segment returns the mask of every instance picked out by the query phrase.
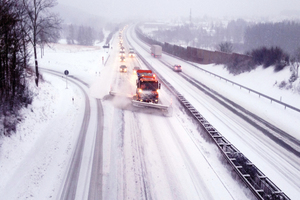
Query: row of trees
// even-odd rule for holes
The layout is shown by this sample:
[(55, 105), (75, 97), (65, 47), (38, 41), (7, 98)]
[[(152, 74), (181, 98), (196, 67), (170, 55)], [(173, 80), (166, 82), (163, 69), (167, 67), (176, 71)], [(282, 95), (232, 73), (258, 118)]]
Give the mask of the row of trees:
[(10, 130), (14, 130), (17, 118), (18, 111), (22, 106), (26, 106), (31, 103), (32, 97), (26, 83), (26, 77), (29, 73), (33, 75), (33, 71), (29, 65), (29, 61), (31, 54), (30, 49), (33, 49), (33, 53), (35, 60), (35, 82), (38, 87), (39, 77), (36, 46), (39, 45), (44, 45), (51, 41), (58, 36), (58, 33), (60, 21), (56, 15), (51, 14), (48, 10), (55, 5), (55, 0), (0, 0), (0, 123), (0, 131), (7, 134)]
[[(296, 80), (298, 76), (299, 65), (300, 61), (300, 49), (294, 53), (290, 54), (285, 51), (280, 47), (276, 46), (270, 46), (264, 45), (263, 41), (260, 41), (261, 44), (246, 53), (248, 55), (242, 56), (238, 56), (238, 54), (233, 54), (226, 59), (221, 56), (226, 67), (230, 73), (237, 74), (252, 70), (261, 65), (266, 68), (270, 66), (275, 66), (273, 70), (278, 71), (291, 64), (292, 77), (290, 79), (290, 83)], [(229, 39), (230, 42), (227, 41), (223, 42), (216, 46), (216, 50), (229, 54), (234, 52), (234, 43), (231, 42), (234, 34), (229, 32), (236, 30), (238, 25), (245, 24), (241, 21), (237, 21), (228, 24), (231, 28), (228, 29), (227, 33), (222, 37)], [(184, 25), (179, 30), (177, 26), (173, 29), (165, 30), (164, 34), (159, 37), (164, 38), (168, 38), (168, 33), (172, 36), (170, 39), (174, 41), (173, 43), (178, 44), (185, 36), (190, 38), (190, 34), (184, 34), (184, 30), (195, 30), (193, 26)], [(186, 50), (190, 48), (181, 47), (181, 49), (174, 49), (177, 45), (169, 45), (172, 50), (172, 52), (181, 57), (186, 57)], [(156, 41), (161, 44), (166, 51), (169, 47), (165, 45), (168, 42), (157, 39), (157, 35), (161, 30), (156, 30), (151, 38), (152, 42)], [(243, 39), (239, 38), (236, 42), (243, 42)], [(224, 54), (213, 54), (217, 57)], [(248, 30), (256, 26), (255, 25), (247, 28)], [(297, 25), (292, 22), (292, 26), (294, 27)], [(297, 45), (297, 42), (294, 47), (294, 49)], [(288, 39), (281, 39), (285, 41)], [(283, 33), (280, 34), (284, 35)]]
[(103, 41), (104, 37), (104, 34), (102, 29), (99, 31), (97, 31), (93, 28), (89, 26), (77, 26), (72, 24), (67, 26), (67, 43), (70, 44), (89, 45), (93, 45), (96, 40), (101, 41), (99, 42)]
[(300, 32), (300, 24), (295, 22), (285, 21), (286, 22), (270, 23), (261, 23), (250, 26), (247, 27), (244, 34), (244, 42), (245, 50), (249, 50), (263, 46), (269, 47), (276, 46), (281, 48), (290, 54), (294, 54), (296, 50), (300, 47), (300, 42), (299, 38)]
[(244, 33), (248, 25), (246, 21), (242, 19), (232, 20), (225, 26), (221, 23), (213, 23), (208, 26), (208, 25), (187, 24), (164, 28), (160, 28), (152, 33), (152, 37), (156, 40), (164, 42), (172, 43), (180, 41), (185, 45), (194, 47), (199, 48), (214, 49), (218, 47), (218, 44), (225, 42), (230, 42), (236, 46), (240, 49), (239, 45), (235, 45), (242, 43), (244, 38)]
[(300, 36), (300, 23), (289, 21), (274, 23), (260, 23), (248, 22), (242, 19), (237, 20), (232, 20), (226, 25), (222, 23), (214, 23), (202, 25), (200, 24), (189, 24), (167, 27), (161, 27), (151, 33), (151, 36), (158, 41), (172, 43), (176, 43), (180, 42), (181, 44), (198, 48), (210, 49), (211, 50), (219, 48), (219, 44), (227, 42), (232, 44), (234, 52), (243, 53), (264, 46), (268, 48), (277, 46), (281, 48), (286, 52), (293, 55), (300, 45), (299, 34)]
[(24, 16), (25, 11), (19, 8), (18, 4), (12, 1), (8, 1), (0, 0), (0, 72), (0, 123), (1, 121), (0, 128), (1, 134), (5, 134), (5, 130), (10, 124), (16, 122), (12, 122), (6, 117), (16, 112), (26, 102), (31, 103), (31, 98), (28, 94), (29, 92), (26, 86), (25, 75), (25, 70), (27, 66), (28, 60), (27, 41), (24, 30), (24, 24), (20, 22), (20, 16)]
[(254, 69), (258, 64), (267, 67), (274, 64), (276, 71), (280, 70), (289, 64), (291, 64), (291, 69), (293, 78), (290, 80), (295, 80), (298, 76), (298, 72), (300, 60), (300, 42), (299, 38), (300, 32), (300, 24), (296, 22), (287, 21), (276, 23), (259, 23), (247, 22), (241, 19), (237, 20), (232, 20), (225, 26), (221, 23), (216, 23), (209, 26), (200, 26), (189, 24), (164, 28), (160, 28), (155, 31), (153, 31), (151, 36), (153, 39), (158, 41), (178, 44), (182, 44), (193, 47), (213, 50), (217, 50), (222, 52), (229, 53), (235, 52), (242, 53), (253, 56), (253, 60), (247, 63), (234, 60), (228, 63), (228, 69), (235, 74)]

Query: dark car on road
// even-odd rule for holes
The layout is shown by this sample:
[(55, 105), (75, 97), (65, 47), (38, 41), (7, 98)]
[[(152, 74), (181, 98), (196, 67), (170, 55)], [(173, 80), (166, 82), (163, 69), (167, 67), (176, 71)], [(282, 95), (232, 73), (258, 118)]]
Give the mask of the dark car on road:
[(120, 56), (120, 62), (125, 62), (126, 59), (125, 56)]
[(136, 71), (140, 69), (141, 68), (137, 66), (136, 65), (133, 69), (133, 73), (136, 74), (138, 72)]
[(173, 68), (174, 71), (177, 72), (181, 72), (182, 70), (182, 69), (181, 65), (174, 65)]
[(126, 65), (121, 65), (120, 68), (120, 72), (122, 72), (126, 73), (127, 72), (127, 68)]

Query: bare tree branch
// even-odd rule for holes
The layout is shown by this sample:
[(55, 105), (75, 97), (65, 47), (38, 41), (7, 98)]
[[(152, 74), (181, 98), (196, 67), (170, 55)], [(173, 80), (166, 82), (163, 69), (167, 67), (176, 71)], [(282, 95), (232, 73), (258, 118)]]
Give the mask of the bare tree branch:
[(54, 40), (58, 36), (57, 32), (59, 32), (62, 20), (56, 15), (50, 12), (50, 9), (57, 5), (56, 0), (22, 0), (23, 4), (28, 16), (27, 25), (30, 30), (28, 34), (29, 40), (32, 43), (34, 50), (35, 67), (36, 73), (36, 84), (38, 87), (39, 75), (38, 69), (37, 52), (36, 48), (38, 44), (42, 46)]

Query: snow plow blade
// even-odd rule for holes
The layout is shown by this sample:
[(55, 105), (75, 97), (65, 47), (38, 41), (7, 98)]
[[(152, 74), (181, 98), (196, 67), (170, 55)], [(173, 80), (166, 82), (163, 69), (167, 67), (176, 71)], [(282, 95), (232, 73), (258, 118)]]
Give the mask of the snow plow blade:
[(168, 110), (169, 106), (165, 105), (152, 103), (144, 102), (133, 100), (132, 99), (132, 104), (133, 106), (142, 107), (148, 107), (155, 108), (163, 110)]

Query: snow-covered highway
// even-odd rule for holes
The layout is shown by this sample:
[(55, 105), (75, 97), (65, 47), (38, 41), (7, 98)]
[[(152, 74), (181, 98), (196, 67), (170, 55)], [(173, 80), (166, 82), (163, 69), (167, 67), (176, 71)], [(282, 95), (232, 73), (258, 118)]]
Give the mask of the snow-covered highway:
[[(68, 89), (65, 88), (65, 79), (45, 73), (43, 74), (45, 81), (37, 93), (36, 101), (24, 113), (25, 118), (18, 128), (18, 134), (9, 138), (4, 138), (1, 145), (0, 184), (0, 199), (208, 199), (255, 199), (252, 194), (235, 176), (222, 157), (217, 147), (207, 139), (205, 131), (199, 126), (170, 92), (163, 85), (161, 91), (161, 103), (168, 105), (172, 104), (173, 112), (168, 116), (156, 109), (132, 107), (129, 97), (110, 96), (108, 91), (113, 90), (132, 96), (135, 92), (135, 84), (136, 76), (132, 72), (134, 65), (146, 69), (146, 65), (138, 58), (130, 58), (126, 56), (127, 73), (119, 73), (119, 48), (117, 35), (111, 42), (113, 48), (106, 51), (98, 47), (86, 47), (74, 45), (55, 44), (53, 49), (45, 48), (45, 57), (39, 61), (41, 67), (62, 72), (68, 68), (70, 75), (77, 84), (69, 81)], [(130, 44), (141, 55), (166, 79), (217, 129), (292, 199), (296, 199), (300, 194), (300, 164), (299, 157), (285, 149), (240, 117), (217, 102), (158, 60), (150, 56), (147, 45), (139, 42), (131, 26), (124, 33), (126, 53)], [(180, 60), (163, 54), (161, 60), (170, 64), (181, 64), (185, 73), (262, 118), (300, 140), (297, 126), (300, 122), (299, 114), (281, 107), (223, 82)], [(208, 69), (224, 71), (220, 66), (198, 66)], [(102, 58), (106, 61), (104, 66)]]
[[(149, 51), (149, 46), (137, 41), (133, 28), (130, 34), (127, 34), (130, 42), (149, 63), (168, 81), (211, 123), (234, 145), (243, 153), (281, 188), (285, 192), (293, 199), (297, 196), (300, 188), (299, 182), (300, 178), (299, 167), (299, 153), (295, 153), (286, 149), (274, 140), (265, 135), (263, 131), (253, 126), (243, 119), (237, 116), (233, 113), (193, 86), (187, 81), (177, 75), (173, 75), (174, 72), (156, 59), (151, 57)], [(160, 60), (174, 64), (181, 64), (185, 73), (211, 88), (219, 93), (266, 120), (288, 133), (298, 141), (297, 143), (293, 143), (295, 150), (299, 151), (299, 137), (297, 127), (289, 122), (299, 119), (299, 113), (284, 111), (280, 110), (279, 106), (271, 105), (263, 100), (253, 96), (245, 91), (241, 90), (212, 77), (191, 65), (164, 54)], [(284, 123), (277, 121), (278, 114), (273, 114), (278, 113), (285, 119)], [(263, 126), (263, 130), (270, 131), (268, 127)], [(276, 136), (281, 139), (285, 140), (284, 136)]]
[[(193, 124), (190, 120), (180, 108), (179, 104), (175, 101), (173, 103), (173, 117), (166, 117), (159, 111), (147, 108), (132, 108), (130, 100), (125, 97), (116, 96), (112, 98), (107, 98), (103, 101), (104, 115), (104, 150), (103, 171), (104, 175), (103, 180), (103, 199), (110, 199), (218, 199), (222, 198), (229, 199), (245, 199), (249, 198), (249, 192), (231, 177), (230, 172), (217, 157), (218, 153), (217, 149), (212, 145), (206, 142), (199, 133), (197, 125)], [(115, 77), (110, 85), (113, 89), (125, 94), (132, 94), (134, 88), (135, 76), (132, 72), (133, 67), (138, 63), (131, 64), (134, 59), (127, 57), (126, 64), (129, 70), (127, 74), (119, 73), (119, 67), (122, 63), (112, 54), (107, 64), (114, 73), (105, 77)], [(172, 98), (164, 88), (162, 91), (163, 103), (168, 103)], [(213, 155), (217, 154), (212, 160), (207, 158)], [(145, 68), (144, 64), (140, 63), (140, 68)], [(114, 42), (114, 48), (116, 48), (117, 42)], [(111, 82), (110, 78), (106, 82)]]

